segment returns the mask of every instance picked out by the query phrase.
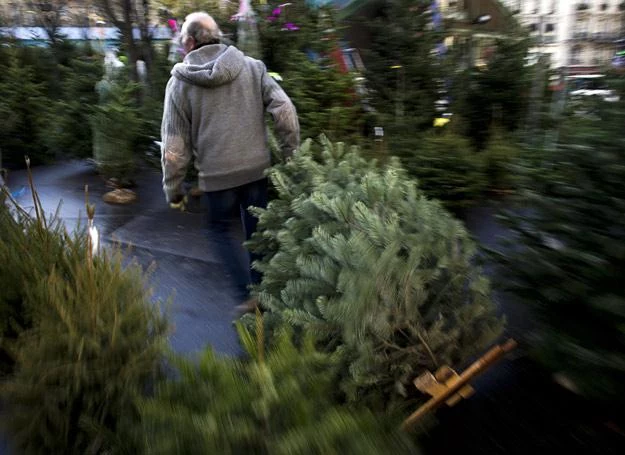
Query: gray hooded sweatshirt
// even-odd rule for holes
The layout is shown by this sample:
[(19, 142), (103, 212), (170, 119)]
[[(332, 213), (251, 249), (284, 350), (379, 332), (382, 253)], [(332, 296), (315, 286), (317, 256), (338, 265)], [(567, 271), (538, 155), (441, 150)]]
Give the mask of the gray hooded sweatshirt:
[(285, 158), (290, 157), (299, 144), (299, 125), (295, 108), (289, 98), (276, 82), (268, 75), (265, 65), (260, 61), (246, 56), (235, 47), (219, 44), (204, 46), (189, 53), (182, 62), (174, 66), (166, 91), (161, 133), (162, 139), (162, 149), (163, 187), (168, 201), (177, 200), (183, 195), (182, 186), (188, 165), (193, 154), (199, 177), (199, 188), (206, 192), (223, 190), (247, 184), (264, 178), (264, 171), (271, 165), (264, 112), (268, 112), (273, 116), (275, 129)]

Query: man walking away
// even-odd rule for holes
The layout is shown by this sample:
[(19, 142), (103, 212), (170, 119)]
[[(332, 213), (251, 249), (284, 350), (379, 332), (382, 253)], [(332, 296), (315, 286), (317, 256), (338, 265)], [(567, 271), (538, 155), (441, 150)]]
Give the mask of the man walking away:
[[(245, 56), (238, 48), (221, 43), (221, 31), (212, 17), (202, 11), (188, 15), (181, 29), (181, 44), (186, 54), (183, 62), (174, 66), (166, 91), (161, 133), (162, 137), (162, 154), (163, 186), (167, 201), (172, 205), (182, 204), (184, 199), (183, 182), (193, 153), (198, 174), (199, 188), (203, 191), (208, 211), (209, 230), (226, 235), (233, 212), (239, 211), (247, 240), (255, 230), (258, 220), (246, 210), (251, 206), (266, 208), (267, 202), (267, 181), (264, 172), (271, 164), (265, 120), (266, 111), (272, 115), (285, 160), (293, 154), (299, 144), (299, 125), (295, 108), (287, 95), (267, 73), (265, 65), (261, 61)], [(255, 308), (257, 301), (251, 298), (240, 309), (251, 310)], [(252, 285), (260, 282), (261, 277), (257, 271), (250, 270)], [(257, 258), (250, 254), (250, 263)]]

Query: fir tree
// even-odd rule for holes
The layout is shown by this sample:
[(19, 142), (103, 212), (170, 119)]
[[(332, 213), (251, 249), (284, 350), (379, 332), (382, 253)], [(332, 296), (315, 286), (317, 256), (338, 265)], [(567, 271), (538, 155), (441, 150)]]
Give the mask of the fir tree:
[(2, 149), (3, 165), (13, 167), (23, 165), (25, 155), (30, 156), (34, 163), (44, 162), (50, 158), (50, 154), (45, 145), (44, 139), (46, 134), (44, 126), (49, 104), (45, 97), (46, 89), (44, 84), (36, 80), (36, 75), (33, 68), (23, 63), (14, 49), (10, 49), (6, 54), (7, 58), (5, 71), (0, 76), (0, 116), (4, 119), (0, 125), (0, 142)]
[(3, 291), (0, 295), (0, 319), (3, 323), (0, 327), (1, 370), (6, 373), (12, 369), (14, 361), (11, 351), (11, 345), (22, 331), (33, 327), (33, 309), (26, 302), (26, 291), (54, 269), (62, 276), (67, 277), (69, 263), (80, 259), (73, 254), (79, 249), (77, 243), (74, 248), (69, 248), (69, 240), (57, 217), (53, 217), (45, 221), (45, 230), (42, 223), (38, 222), (22, 211), (11, 211), (3, 193), (1, 200), (6, 203), (0, 204), (0, 287)]
[(260, 217), (259, 228), (248, 247), (265, 257), (256, 266), (263, 274), (263, 280), (256, 290), (269, 318), (277, 318), (314, 332), (327, 350), (345, 352), (344, 387), (352, 399), (369, 398), (372, 404), (382, 404), (398, 396), (413, 394), (410, 381), (424, 370), (447, 364), (455, 365), (481, 349), (499, 333), (502, 323), (495, 317), (487, 280), (472, 263), (475, 247), (465, 229), (435, 202), (425, 198), (395, 160), (382, 169), (360, 157), (356, 151), (323, 140), (323, 150), (318, 154), (308, 141), (289, 163), (274, 167), (270, 176), (279, 196), (265, 210), (256, 210)]
[[(398, 143), (391, 141), (393, 152), (398, 155), (409, 174), (418, 180), (420, 188), (427, 196), (441, 200), (449, 209), (460, 209), (476, 203), (483, 195), (489, 184), (485, 169), (484, 155), (476, 153), (469, 140), (449, 130), (440, 132), (433, 132), (414, 139), (401, 139)], [(495, 164), (493, 155), (493, 173)]]
[(318, 137), (321, 133), (333, 138), (339, 138), (358, 140), (361, 133), (363, 121), (362, 111), (354, 90), (354, 82), (351, 75), (341, 73), (336, 67), (336, 63), (325, 57), (313, 62), (304, 53), (294, 54), (284, 74), (285, 79), (282, 85), (292, 99), (296, 106), (303, 137)]
[(435, 50), (444, 37), (442, 33), (435, 31), (432, 26), (430, 8), (432, 2), (428, 0), (392, 0), (381, 3), (381, 9), (372, 21), (366, 23), (366, 30), (370, 37), (370, 43), (367, 49), (363, 49), (363, 55), (367, 69), (366, 74), (367, 81), (374, 94), (373, 99), (375, 108), (381, 113), (389, 134), (412, 135), (417, 131), (430, 128), (435, 117), (435, 102), (438, 98), (437, 90), (445, 74), (445, 69)]
[(259, 34), (263, 53), (262, 58), (269, 70), (280, 74), (283, 80), (282, 85), (291, 98), (297, 109), (303, 137), (316, 137), (322, 133), (334, 137), (357, 139), (361, 131), (363, 122), (362, 109), (356, 93), (353, 75), (344, 71), (340, 66), (338, 57), (340, 53), (339, 26), (334, 10), (328, 7), (313, 7), (305, 0), (297, 0), (281, 7), (278, 2), (271, 2), (259, 18)]
[(370, 411), (336, 403), (337, 356), (317, 351), (312, 336), (305, 336), (298, 348), (293, 342), (291, 330), (281, 329), (273, 335), (266, 355), (262, 341), (257, 341), (249, 332), (239, 327), (241, 340), (251, 358), (244, 360), (218, 357), (210, 348), (203, 352), (198, 363), (179, 358), (175, 362), (181, 378), (157, 384), (154, 398), (142, 401), (141, 412), (143, 425), (140, 436), (145, 445), (145, 452), (153, 454), (192, 453), (238, 454), (242, 453), (265, 454), (386, 454), (417, 453), (406, 436), (399, 433), (396, 420), (373, 415)]
[(560, 142), (555, 151), (543, 152), (541, 169), (525, 169), (521, 208), (507, 214), (506, 220), (514, 235), (507, 249), (495, 255), (502, 269), (503, 285), (517, 300), (531, 307), (539, 322), (536, 345), (538, 355), (549, 368), (565, 377), (581, 393), (608, 401), (622, 403), (625, 396), (625, 289), (622, 280), (625, 275), (625, 191), (622, 183), (625, 176), (625, 138), (622, 127), (625, 116), (625, 103), (601, 103), (592, 116), (573, 116), (563, 125)]
[(33, 328), (21, 334), (16, 347), (16, 368), (12, 377), (2, 385), (2, 391), (11, 417), (9, 427), (13, 443), (28, 453), (101, 453), (112, 449), (133, 451), (124, 437), (125, 427), (138, 419), (133, 399), (156, 377), (164, 346), (164, 321), (145, 296), (144, 283), (137, 267), (123, 268), (121, 255), (97, 258), (91, 269), (83, 262), (74, 262), (70, 270), (70, 281), (53, 271), (27, 290), (27, 304), (36, 309)]
[(16, 221), (11, 217), (4, 205), (0, 206), (0, 221), (4, 227), (0, 241), (1, 268), (0, 277), (9, 294), (3, 294), (2, 310), (8, 302), (13, 316), (29, 323), (21, 328), (17, 341), (9, 344), (3, 339), (3, 348), (9, 348), (15, 362), (13, 373), (3, 381), (0, 390), (10, 418), (7, 424), (12, 443), (24, 453), (56, 453), (79, 454), (87, 453), (136, 452), (126, 435), (129, 426), (137, 423), (137, 411), (134, 400), (156, 376), (162, 355), (166, 324), (158, 307), (149, 301), (142, 272), (137, 265), (124, 266), (120, 252), (104, 252), (92, 259), (84, 230), (70, 236), (54, 218), (47, 220), (35, 193), (36, 219), (20, 216)]
[(464, 74), (458, 74), (452, 88), (453, 111), (456, 116), (460, 117), (462, 124), (460, 128), (463, 135), (470, 138), (472, 146), (480, 152), (488, 145), (494, 127), (499, 129), (498, 134), (509, 134), (520, 128), (527, 115), (528, 103), (532, 74), (525, 61), (529, 45), (529, 39), (513, 31), (507, 39), (498, 41), (493, 47), (493, 55), (484, 69), (471, 68)]
[(125, 82), (121, 80), (103, 80), (98, 83), (98, 90), (100, 94), (100, 104), (94, 107), (94, 112), (91, 117), (91, 123), (93, 134), (93, 156), (100, 172), (107, 178), (116, 178), (124, 182), (131, 180), (134, 174), (137, 159), (135, 147), (139, 136), (139, 129), (141, 122), (138, 115), (138, 109), (133, 95), (140, 89), (136, 84)]
[[(496, 192), (506, 192), (515, 191), (516, 187), (519, 182), (514, 170), (515, 166), (518, 164), (522, 157), (521, 153), (522, 149), (520, 145), (515, 142), (514, 138), (500, 131), (496, 130), (491, 133), (490, 139), (484, 151), (480, 153), (488, 183), (489, 190)], [(523, 154), (527, 154), (527, 150), (523, 150)]]
[(94, 88), (103, 75), (103, 65), (100, 56), (87, 51), (76, 56), (68, 62), (67, 66), (61, 65), (58, 70), (62, 74), (61, 81), (61, 99), (54, 102), (47, 134), (50, 146), (54, 150), (66, 156), (75, 157), (86, 157), (91, 156), (93, 149), (92, 129), (90, 127), (90, 118), (98, 101), (98, 95)]

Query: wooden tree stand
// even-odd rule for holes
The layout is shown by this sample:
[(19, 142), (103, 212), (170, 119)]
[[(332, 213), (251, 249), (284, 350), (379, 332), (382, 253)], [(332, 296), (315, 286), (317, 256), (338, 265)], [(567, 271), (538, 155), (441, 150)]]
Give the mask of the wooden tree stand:
[(425, 403), (404, 421), (402, 426), (403, 430), (409, 430), (426, 414), (436, 409), (443, 404), (453, 406), (463, 399), (471, 396), (475, 391), (468, 382), (486, 370), (509, 352), (517, 347), (517, 342), (511, 339), (502, 345), (498, 345), (490, 349), (487, 353), (472, 364), (460, 375), (448, 366), (444, 366), (438, 369), (434, 375), (428, 371), (415, 379), (414, 383), (418, 390), (433, 397)]
[(105, 193), (102, 198), (104, 202), (112, 204), (126, 205), (136, 201), (137, 197), (136, 193), (128, 189), (119, 188), (112, 191)]

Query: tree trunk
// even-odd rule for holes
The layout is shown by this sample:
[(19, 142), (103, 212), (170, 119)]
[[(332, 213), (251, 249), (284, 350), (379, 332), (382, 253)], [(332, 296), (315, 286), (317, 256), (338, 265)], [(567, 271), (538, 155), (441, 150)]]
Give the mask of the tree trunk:
[(133, 35), (132, 4), (132, 0), (123, 0), (123, 13), (124, 19), (121, 30), (122, 34), (127, 46), (128, 55), (129, 73), (130, 78), (134, 83), (139, 81), (137, 70), (138, 50)]
[(149, 24), (150, 8), (149, 0), (143, 0), (143, 16), (141, 26), (141, 35), (143, 50), (143, 59), (146, 65), (146, 69), (148, 81), (150, 80), (150, 71), (152, 67), (153, 59), (152, 39), (149, 28)]

